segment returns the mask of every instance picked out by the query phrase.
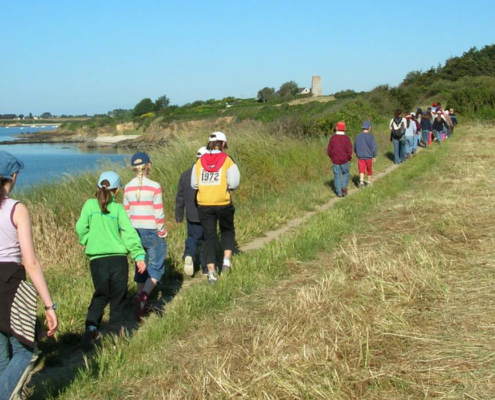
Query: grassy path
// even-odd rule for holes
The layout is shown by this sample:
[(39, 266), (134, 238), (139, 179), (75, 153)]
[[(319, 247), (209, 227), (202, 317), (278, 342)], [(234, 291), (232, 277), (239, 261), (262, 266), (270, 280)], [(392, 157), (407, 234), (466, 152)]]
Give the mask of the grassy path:
[[(185, 306), (189, 311), (190, 313), (194, 314), (194, 319), (203, 317), (196, 312), (200, 311), (205, 308), (201, 307), (197, 310), (193, 309), (197, 302), (200, 298), (209, 297), (209, 301), (207, 301), (207, 304), (213, 300), (215, 296), (209, 296), (208, 292), (205, 292), (204, 288), (200, 288), (191, 294), (186, 293), (186, 297), (184, 301), (178, 305), (171, 305), (170, 309), (167, 309), (167, 313), (170, 313), (172, 316), (164, 319), (165, 321), (157, 321), (152, 319), (149, 324), (142, 328), (142, 332), (138, 332), (138, 336), (145, 337), (147, 342), (150, 337), (150, 331), (152, 337), (158, 338), (160, 342), (164, 341), (164, 348), (172, 344), (167, 342), (169, 340), (174, 336), (174, 332), (179, 332), (182, 328), (187, 329), (187, 327), (191, 328), (193, 325), (189, 326), (188, 321), (181, 321), (178, 325), (174, 324), (178, 321), (173, 321), (175, 313), (180, 313), (181, 308)], [(218, 291), (222, 294), (218, 294), (220, 301), (220, 305), (216, 307), (228, 307), (231, 301), (243, 293), (238, 293), (236, 292), (239, 290), (244, 293), (247, 292), (253, 291), (260, 288), (255, 285), (248, 284), (247, 286), (243, 283), (241, 286), (233, 285), (231, 292), (224, 293), (225, 286)], [(98, 363), (103, 362), (105, 365), (107, 357), (114, 357), (110, 349), (107, 355), (105, 355), (105, 351), (101, 358), (90, 361), (89, 370), (100, 369), (101, 365), (96, 367), (95, 364), (90, 364), (95, 362)], [(275, 247), (279, 252), (284, 250), (281, 248), (287, 243), (280, 243), (276, 244), (272, 244), (271, 248), (265, 249), (265, 252), (273, 252), (273, 247)], [(162, 336), (160, 330), (160, 325), (164, 325), (162, 322), (166, 325), (172, 322), (172, 324), (176, 326), (172, 327), (165, 328), (166, 332), (168, 330), (170, 331)], [(273, 279), (277, 277), (279, 273), (284, 273), (284, 271), (280, 271), (266, 278), (266, 281), (264, 285), (268, 285)], [(331, 206), (337, 202), (332, 200), (323, 206), (323, 209), (327, 209)], [(129, 354), (121, 356), (124, 357), (119, 361), (124, 361), (128, 356), (132, 357), (132, 353), (136, 350), (130, 349)], [(259, 257), (254, 256), (254, 259), (259, 258), (256, 262), (260, 261), (263, 262), (264, 255), (260, 254)], [(140, 337), (131, 339), (131, 343), (139, 343)], [(44, 398), (42, 393), (46, 393), (47, 392), (37, 392), (36, 397), (39, 398)], [(241, 281), (247, 278), (240, 273), (238, 277)], [(307, 217), (310, 217), (315, 214), (314, 210), (313, 212), (308, 213)], [(137, 344), (138, 347), (143, 348), (144, 344)], [(364, 195), (358, 194), (361, 199), (365, 197), (365, 193)], [(53, 389), (49, 389), (48, 393), (54, 393)], [(193, 299), (194, 306), (191, 305), (191, 299)], [(247, 254), (244, 259), (250, 258)], [(373, 191), (369, 194), (373, 197)], [(292, 254), (289, 258), (295, 258)], [(345, 205), (339, 208), (345, 208)], [(386, 166), (386, 163), (381, 164)], [(390, 168), (392, 171), (394, 167)], [(121, 388), (125, 391), (127, 389)], [(286, 273), (289, 270), (285, 270)], [(222, 299), (226, 295), (227, 297)], [(180, 318), (184, 319), (184, 317), (180, 317)], [(120, 356), (117, 359), (118, 362)], [(116, 388), (112, 388), (113, 391)], [(90, 395), (94, 397), (94, 394)], [(344, 204), (346, 202), (341, 202)], [(102, 372), (100, 371), (98, 375)], [(307, 218), (302, 219), (306, 220)], [(242, 256), (240, 259), (242, 260)]]

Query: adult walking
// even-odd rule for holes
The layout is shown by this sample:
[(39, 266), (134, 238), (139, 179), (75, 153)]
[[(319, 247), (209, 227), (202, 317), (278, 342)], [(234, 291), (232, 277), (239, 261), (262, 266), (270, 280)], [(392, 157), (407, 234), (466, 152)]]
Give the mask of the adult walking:
[(194, 165), (191, 175), (191, 186), (194, 190), (198, 190), (197, 197), (199, 219), (204, 230), (204, 254), (207, 265), (209, 284), (216, 284), (218, 279), (215, 266), (216, 257), (217, 221), (220, 227), (222, 246), (224, 253), (222, 268), (222, 273), (226, 273), (231, 267), (231, 260), (235, 245), (235, 233), (234, 220), (235, 208), (232, 202), (231, 191), (237, 189), (240, 183), (240, 171), (231, 157), (227, 155), (227, 139), (225, 134), (221, 132), (215, 132), (210, 135), (207, 151)]
[(350, 177), (350, 162), (352, 159), (352, 152), (353, 150), (351, 140), (345, 133), (346, 127), (345, 122), (341, 121), (336, 124), (336, 132), (330, 139), (327, 148), (327, 153), (333, 164), (334, 185), (335, 191), (338, 197), (343, 197), (347, 196), (348, 190), (348, 185)]
[[(36, 255), (32, 238), (32, 232), (29, 214), (27, 208), (19, 202), (9, 197), (16, 183), (19, 172), (25, 165), (8, 152), (0, 151), (0, 400), (8, 400), (18, 396), (32, 368), (37, 357), (36, 344), (41, 335), (41, 329), (37, 322), (37, 290), (45, 306), (48, 329), (47, 336), (53, 336), (57, 329), (58, 325), (57, 317), (55, 312), (56, 306), (50, 295), (41, 265)], [(26, 283), (26, 273), (30, 278), (36, 291), (30, 284)]]
[(415, 145), (417, 130), (417, 126), (414, 120), (412, 115), (408, 114), (406, 116), (406, 129), (405, 133), (406, 151), (406, 158), (408, 159), (414, 154), (415, 150)]
[(429, 111), (425, 111), (421, 120), (421, 129), (423, 146), (427, 148), (430, 139), (429, 137), (432, 130), (431, 115)]
[(432, 127), (433, 131), (435, 132), (438, 143), (441, 144), (442, 141), (445, 136), (446, 138), (446, 132), (448, 128), (448, 127), (447, 123), (443, 117), (443, 113), (441, 111), (437, 111), (435, 119), (433, 120)]
[[(198, 250), (202, 245), (204, 238), (204, 231), (199, 218), (196, 200), (197, 191), (191, 187), (191, 176), (194, 163), (190, 168), (182, 173), (179, 181), (175, 204), (175, 218), (177, 223), (181, 224), (184, 219), (184, 210), (185, 210), (187, 226), (187, 237), (185, 241), (185, 248), (183, 256), (185, 274), (190, 276), (194, 275), (194, 264), (197, 259)], [(204, 252), (201, 248), (199, 259), (203, 270), (203, 274), (207, 276), (208, 272), (204, 259)], [(196, 159), (200, 159), (207, 151), (206, 147), (204, 146), (197, 150)]]
[(392, 118), (390, 122), (389, 127), (391, 134), (391, 139), (389, 139), (393, 142), (394, 150), (394, 163), (399, 164), (406, 160), (406, 140), (405, 136), (406, 126), (407, 123), (405, 118), (402, 117), (402, 109), (397, 109), (394, 114), (394, 118)]

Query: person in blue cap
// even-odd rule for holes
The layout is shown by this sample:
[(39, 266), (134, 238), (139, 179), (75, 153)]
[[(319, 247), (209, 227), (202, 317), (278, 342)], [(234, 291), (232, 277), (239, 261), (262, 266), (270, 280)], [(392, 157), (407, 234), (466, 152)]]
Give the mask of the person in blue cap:
[(354, 150), (358, 160), (358, 169), (360, 180), (359, 187), (360, 189), (365, 186), (364, 177), (366, 173), (368, 177), (366, 185), (371, 187), (372, 183), (371, 178), (373, 174), (373, 170), (372, 168), (373, 164), (376, 160), (377, 154), (377, 145), (374, 136), (370, 133), (371, 129), (371, 121), (365, 121), (362, 125), (363, 131), (356, 137), (354, 145)]
[(19, 173), (25, 165), (13, 155), (4, 151), (0, 151), (0, 399), (7, 399), (18, 398), (24, 384), (37, 358), (36, 343), (41, 335), (36, 325), (37, 307), (36, 293), (25, 280), (27, 274), (41, 298), (45, 306), (48, 329), (47, 335), (52, 337), (59, 327), (56, 312), (56, 305), (52, 300), (41, 266), (36, 254), (32, 238), (32, 230), (28, 210), (24, 205), (9, 197), (15, 186)]
[(103, 172), (98, 181), (98, 188), (95, 198), (87, 200), (83, 207), (80, 217), (76, 224), (76, 231), (79, 237), (79, 243), (85, 247), (85, 254), (90, 258), (90, 270), (95, 290), (89, 307), (81, 346), (85, 352), (91, 350), (98, 335), (98, 331), (103, 315), (105, 307), (110, 303), (110, 330), (115, 333), (121, 334), (123, 330), (123, 314), (128, 283), (128, 269), (127, 254), (130, 253), (131, 257), (135, 260), (138, 271), (142, 274), (146, 269), (145, 254), (139, 235), (132, 225), (123, 205), (116, 202), (115, 197), (121, 186), (121, 180), (119, 175), (112, 171)]

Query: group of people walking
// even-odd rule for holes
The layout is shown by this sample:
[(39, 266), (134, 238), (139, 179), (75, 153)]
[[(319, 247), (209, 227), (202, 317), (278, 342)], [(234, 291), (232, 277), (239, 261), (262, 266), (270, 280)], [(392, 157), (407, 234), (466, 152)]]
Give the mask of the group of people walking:
[[(76, 225), (76, 232), (88, 258), (94, 291), (88, 310), (81, 346), (85, 351), (91, 350), (98, 336), (104, 309), (110, 304), (109, 331), (118, 335), (123, 334), (124, 310), (128, 286), (128, 254), (135, 263), (134, 280), (138, 289), (134, 301), (134, 317), (140, 322), (150, 311), (149, 296), (165, 272), (165, 260), (167, 252), (165, 218), (160, 184), (152, 180), (152, 163), (148, 154), (139, 151), (131, 157), (131, 167), (136, 176), (123, 188), (123, 204), (119, 203), (116, 197), (122, 187), (120, 175), (113, 171), (106, 171), (99, 176), (95, 196), (85, 202)], [(19, 393), (37, 357), (36, 343), (44, 335), (52, 336), (58, 330), (57, 306), (52, 299), (40, 264), (35, 253), (28, 210), (23, 204), (9, 197), (24, 164), (10, 153), (0, 151), (0, 400), (10, 400)], [(218, 280), (218, 273), (226, 274), (232, 266), (232, 255), (235, 249), (234, 207), (231, 192), (240, 185), (240, 172), (232, 158), (227, 155), (227, 136), (221, 132), (215, 132), (210, 135), (207, 145), (198, 150), (194, 164), (182, 174), (176, 199), (176, 222), (182, 223), (186, 211), (187, 231), (184, 255), (184, 270), (187, 275), (194, 275), (194, 262), (199, 259), (209, 283), (214, 285)], [(37, 291), (45, 306), (48, 331), (37, 321)], [(218, 272), (216, 266), (217, 222), (220, 228), (223, 259)], [(35, 287), (25, 281), (27, 273)]]
[[(403, 116), (402, 110), (397, 109), (389, 124), (390, 139), (394, 147), (394, 163), (399, 164), (405, 161), (416, 153), (418, 146), (425, 147), (430, 146), (434, 140), (439, 143), (451, 137), (458, 122), (454, 110), (443, 110), (440, 103), (435, 103), (424, 112), (420, 108)], [(338, 197), (347, 197), (350, 178), (350, 164), (354, 152), (358, 160), (359, 189), (372, 185), (373, 165), (377, 156), (377, 143), (371, 132), (371, 121), (364, 121), (362, 125), (362, 131), (356, 138), (353, 146), (351, 140), (346, 134), (346, 125), (344, 121), (336, 123), (336, 133), (331, 136), (327, 148), (327, 153), (333, 163), (334, 188)]]

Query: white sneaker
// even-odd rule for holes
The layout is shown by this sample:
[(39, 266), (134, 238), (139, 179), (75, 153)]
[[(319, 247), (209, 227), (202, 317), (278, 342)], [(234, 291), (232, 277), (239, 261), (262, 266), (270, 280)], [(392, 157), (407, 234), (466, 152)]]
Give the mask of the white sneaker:
[(194, 265), (193, 260), (191, 256), (186, 256), (184, 260), (184, 270), (185, 274), (189, 276), (193, 276), (194, 272)]
[(215, 271), (209, 271), (208, 274), (208, 283), (211, 285), (215, 285), (217, 283), (218, 279), (217, 275)]

